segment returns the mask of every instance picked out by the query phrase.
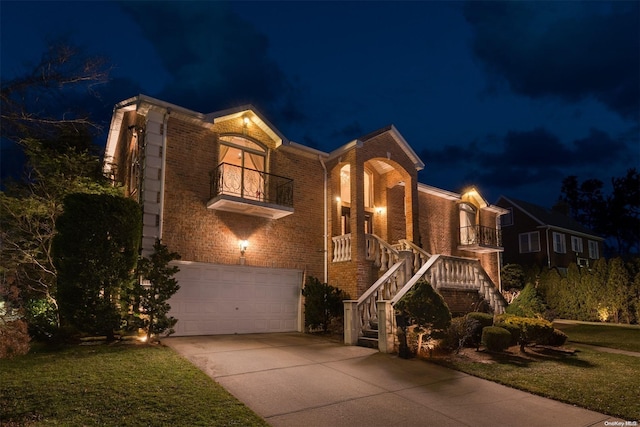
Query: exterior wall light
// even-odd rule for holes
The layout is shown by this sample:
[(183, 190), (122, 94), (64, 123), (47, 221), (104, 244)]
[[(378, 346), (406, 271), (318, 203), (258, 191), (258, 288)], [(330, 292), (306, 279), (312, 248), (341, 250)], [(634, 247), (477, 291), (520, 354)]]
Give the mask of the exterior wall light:
[(243, 124), (245, 127), (249, 125), (250, 121), (249, 117), (248, 116), (244, 116), (243, 119)]
[(335, 199), (337, 203), (340, 203), (341, 202), (341, 198), (338, 196), (337, 195)]
[(239, 242), (240, 252), (242, 256), (244, 256), (246, 250), (249, 245), (249, 242), (246, 240), (242, 240)]
[(377, 214), (382, 214), (384, 212), (384, 208), (382, 207), (377, 207), (375, 210)]

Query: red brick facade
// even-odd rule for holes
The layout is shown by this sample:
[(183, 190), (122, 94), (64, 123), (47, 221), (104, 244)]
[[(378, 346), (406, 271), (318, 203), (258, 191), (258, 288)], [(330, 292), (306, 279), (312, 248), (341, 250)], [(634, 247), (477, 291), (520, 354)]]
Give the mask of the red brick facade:
[[(495, 284), (499, 285), (499, 261), (497, 252), (481, 253), (459, 249), (460, 223), (460, 206), (465, 196), (430, 188), (418, 183), (417, 172), (424, 166), (396, 129), (391, 127), (354, 141), (330, 153), (324, 153), (287, 141), (249, 106), (246, 111), (255, 118), (246, 125), (240, 110), (232, 114), (206, 116), (155, 100), (146, 98), (122, 111), (119, 133), (110, 137), (107, 150), (116, 166), (115, 179), (129, 188), (132, 180), (133, 131), (140, 129), (138, 136), (153, 130), (156, 140), (162, 139), (162, 145), (144, 145), (144, 150), (154, 150), (152, 166), (160, 168), (152, 180), (144, 173), (143, 185), (152, 186), (143, 198), (151, 203), (145, 210), (149, 234), (156, 233), (152, 219), (158, 216), (157, 232), (170, 249), (181, 254), (182, 260), (216, 264), (241, 264), (238, 241), (247, 240), (249, 244), (242, 262), (254, 266), (298, 269), (323, 280), (326, 268), (328, 283), (343, 289), (354, 299), (363, 294), (382, 273), (366, 257), (365, 231), (373, 234), (392, 245), (405, 238), (430, 253), (480, 259), (483, 266)], [(278, 220), (209, 208), (211, 174), (219, 163), (219, 138), (230, 135), (243, 137), (267, 148), (265, 172), (293, 179), (293, 213)], [(341, 235), (345, 226), (351, 231), (351, 252), (349, 261), (333, 262), (334, 251), (332, 237)], [(495, 227), (499, 212), (478, 203), (478, 223)], [(350, 169), (350, 201), (337, 200), (341, 193), (341, 170), (346, 164)], [(371, 177), (371, 202), (365, 207), (365, 170)], [(345, 208), (349, 212), (348, 224), (342, 224)], [(136, 197), (136, 193), (127, 189), (127, 194)], [(156, 110), (155, 119), (149, 114)]]

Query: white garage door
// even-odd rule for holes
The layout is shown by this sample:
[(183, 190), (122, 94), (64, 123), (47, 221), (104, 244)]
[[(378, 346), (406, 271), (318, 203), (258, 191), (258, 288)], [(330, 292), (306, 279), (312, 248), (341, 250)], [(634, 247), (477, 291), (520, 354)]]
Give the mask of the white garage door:
[(179, 281), (180, 289), (170, 300), (171, 310), (170, 315), (178, 319), (175, 329), (175, 335), (199, 335), (257, 333), (297, 331), (299, 322), (300, 291), (303, 272), (297, 270), (279, 269), (186, 262), (176, 262), (181, 271), (174, 277)]

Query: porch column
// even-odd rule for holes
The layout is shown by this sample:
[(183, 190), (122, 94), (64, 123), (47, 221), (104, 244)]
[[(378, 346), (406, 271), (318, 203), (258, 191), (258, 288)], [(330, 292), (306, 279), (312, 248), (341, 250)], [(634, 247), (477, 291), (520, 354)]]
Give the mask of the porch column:
[(357, 300), (343, 300), (344, 308), (344, 341), (345, 345), (356, 345), (358, 341), (359, 334), (358, 325), (358, 321)]
[(395, 349), (395, 318), (394, 309), (390, 301), (386, 300), (381, 301), (377, 301), (378, 329), (378, 348), (381, 353), (393, 353)]

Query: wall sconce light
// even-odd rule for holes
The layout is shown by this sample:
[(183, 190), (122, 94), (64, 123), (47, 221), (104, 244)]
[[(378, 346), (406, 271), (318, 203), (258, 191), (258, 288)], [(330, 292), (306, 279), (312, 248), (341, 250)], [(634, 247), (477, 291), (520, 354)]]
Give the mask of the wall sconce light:
[(244, 116), (243, 119), (243, 124), (245, 127), (249, 125), (250, 121), (249, 117), (248, 116)]
[(377, 207), (375, 210), (377, 214), (382, 214), (384, 212), (384, 208), (382, 207)]
[(337, 195), (335, 199), (337, 203), (340, 203), (341, 202), (341, 198), (338, 196)]
[(249, 245), (249, 242), (246, 240), (242, 240), (239, 242), (240, 252), (242, 256), (244, 256), (246, 250)]

